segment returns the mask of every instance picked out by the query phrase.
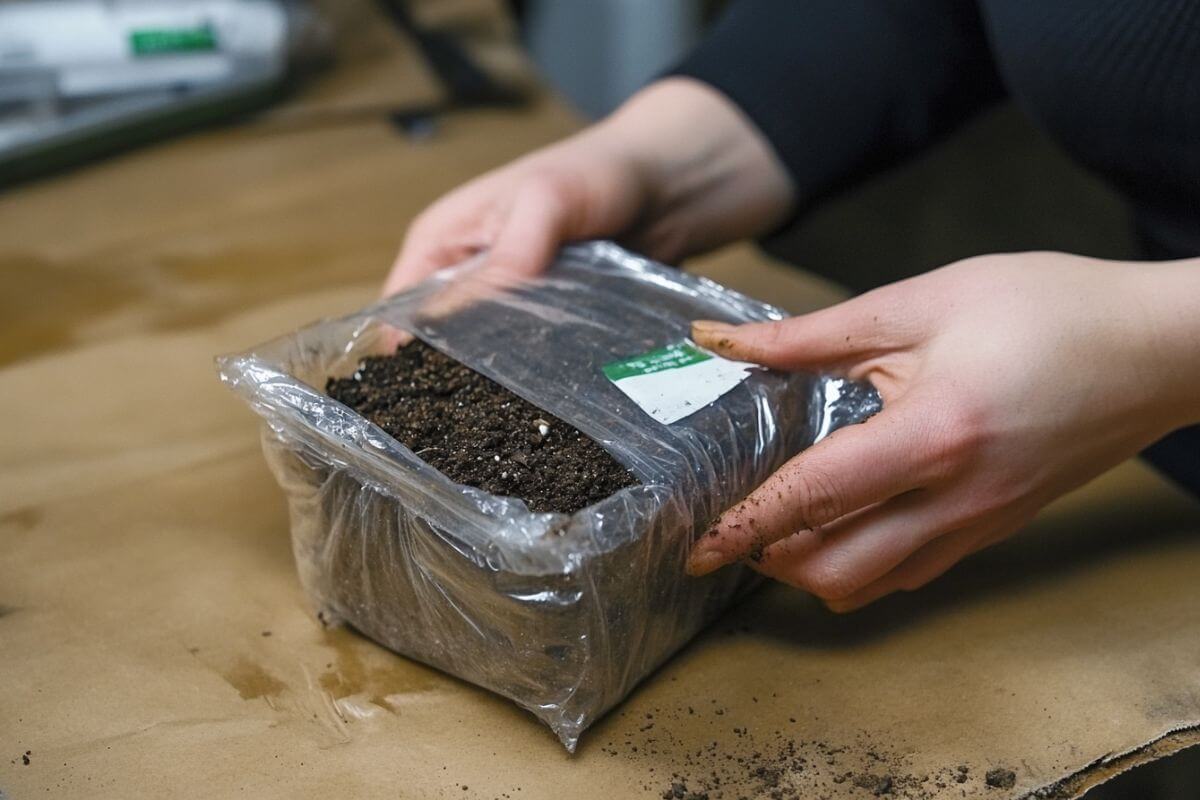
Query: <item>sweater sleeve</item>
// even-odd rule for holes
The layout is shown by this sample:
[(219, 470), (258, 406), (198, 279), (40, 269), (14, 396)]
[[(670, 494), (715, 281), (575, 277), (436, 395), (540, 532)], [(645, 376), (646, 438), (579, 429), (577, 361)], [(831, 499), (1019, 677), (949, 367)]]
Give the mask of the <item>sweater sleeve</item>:
[(801, 207), (891, 165), (933, 142), (978, 111), (1004, 96), (977, 7), (968, 0), (734, 0), (711, 33), (672, 74), (703, 80), (730, 98), (765, 135), (793, 179)]
[(1200, 497), (1200, 425), (1196, 425), (1173, 432), (1144, 451), (1141, 456), (1162, 473), (1195, 496)]

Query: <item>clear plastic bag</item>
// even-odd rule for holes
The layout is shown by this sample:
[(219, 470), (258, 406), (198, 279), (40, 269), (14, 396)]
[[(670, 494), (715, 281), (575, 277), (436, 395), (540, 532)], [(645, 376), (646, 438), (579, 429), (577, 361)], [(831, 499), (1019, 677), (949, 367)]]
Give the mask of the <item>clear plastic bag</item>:
[[(784, 313), (708, 281), (635, 256), (608, 242), (594, 242), (564, 248), (548, 273), (531, 281), (504, 284), (468, 262), (356, 315), (315, 324), (244, 353), (217, 359), (221, 378), (266, 419), (263, 450), (289, 501), (294, 552), (303, 586), (326, 622), (345, 622), (394, 650), (508, 697), (537, 715), (572, 752), (581, 733), (753, 583), (753, 572), (737, 566), (697, 579), (683, 573), (690, 543), (721, 511), (744, 496), (791, 456), (839, 426), (860, 421), (879, 409), (878, 395), (868, 386), (831, 378), (758, 369), (713, 403), (668, 426), (652, 419), (603, 375), (603, 365), (685, 339), (692, 318), (738, 322), (781, 319)], [(573, 515), (530, 512), (522, 501), (455, 484), (369, 421), (320, 392), (327, 377), (349, 375), (364, 356), (386, 352), (406, 333), (417, 337), (590, 435), (642, 482)]]

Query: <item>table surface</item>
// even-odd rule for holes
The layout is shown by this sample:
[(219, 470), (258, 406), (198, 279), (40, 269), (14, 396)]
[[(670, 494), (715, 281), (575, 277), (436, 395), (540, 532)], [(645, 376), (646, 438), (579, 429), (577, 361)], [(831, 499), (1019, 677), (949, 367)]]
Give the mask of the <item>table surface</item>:
[[(525, 110), (473, 110), (444, 117), (427, 140), (409, 141), (388, 124), (383, 109), (436, 98), (437, 91), (412, 49), (362, 2), (332, 5), (339, 61), (283, 104), (252, 119), (179, 138), (0, 194), (0, 426), (0, 797), (130, 797), (169, 790), (173, 796), (600, 797), (660, 796), (676, 782), (737, 796), (870, 797), (870, 776), (889, 777), (900, 797), (1012, 797), (1079, 772), (1064, 797), (1118, 768), (1181, 747), (1200, 715), (1200, 603), (1200, 507), (1134, 462), (1054, 505), (1018, 538), (970, 561), (933, 586), (847, 617), (832, 616), (798, 593), (777, 586), (755, 594), (650, 678), (569, 755), (528, 715), (499, 698), (385, 651), (349, 631), (323, 629), (310, 615), (292, 569), (284, 504), (258, 452), (255, 418), (217, 383), (210, 360), (320, 317), (349, 312), (372, 299), (410, 218), (449, 186), (577, 128), (581, 121), (543, 89)], [(695, 270), (797, 312), (834, 302), (839, 289), (740, 245), (696, 261)], [(533, 82), (499, 11), (488, 2), (423, 3), (424, 18), (463, 35), (482, 62), (510, 79)], [(983, 774), (995, 767), (1013, 768), (1018, 783), (1010, 790), (986, 788)], [(1130, 751), (1131, 757), (1098, 767), (1094, 761)]]

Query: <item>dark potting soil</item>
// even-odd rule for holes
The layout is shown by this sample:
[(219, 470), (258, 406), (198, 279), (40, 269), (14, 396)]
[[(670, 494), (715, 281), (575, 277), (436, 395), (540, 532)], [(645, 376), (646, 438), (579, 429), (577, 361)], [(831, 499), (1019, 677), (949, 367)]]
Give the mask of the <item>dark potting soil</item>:
[(327, 380), (326, 394), (363, 415), (413, 451), (416, 455), (454, 481), (498, 495), (523, 498), (532, 511), (574, 513), (638, 481), (587, 435), (492, 381), (416, 339), (398, 348), (393, 355), (367, 357), (351, 378)]
[(990, 770), (986, 773), (985, 780), (987, 786), (994, 788), (1010, 789), (1015, 785), (1016, 777), (1015, 773), (1011, 770), (1003, 768), (995, 768)]

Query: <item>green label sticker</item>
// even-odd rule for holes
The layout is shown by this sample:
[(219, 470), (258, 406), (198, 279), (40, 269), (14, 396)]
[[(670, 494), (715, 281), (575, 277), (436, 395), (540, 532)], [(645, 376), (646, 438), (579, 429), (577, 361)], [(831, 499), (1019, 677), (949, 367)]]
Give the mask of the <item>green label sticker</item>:
[(745, 380), (754, 365), (725, 359), (701, 348), (689, 341), (683, 340), (665, 347), (608, 364), (601, 368), (604, 375), (624, 394), (648, 415), (664, 424), (673, 424), (710, 405)]
[(633, 376), (649, 374), (683, 367), (711, 359), (713, 355), (700, 349), (690, 342), (684, 341), (603, 366), (602, 371), (608, 379), (614, 382)]
[(210, 27), (206, 25), (201, 27), (189, 28), (169, 28), (133, 30), (130, 35), (130, 42), (133, 53), (139, 56), (217, 50), (216, 32)]

